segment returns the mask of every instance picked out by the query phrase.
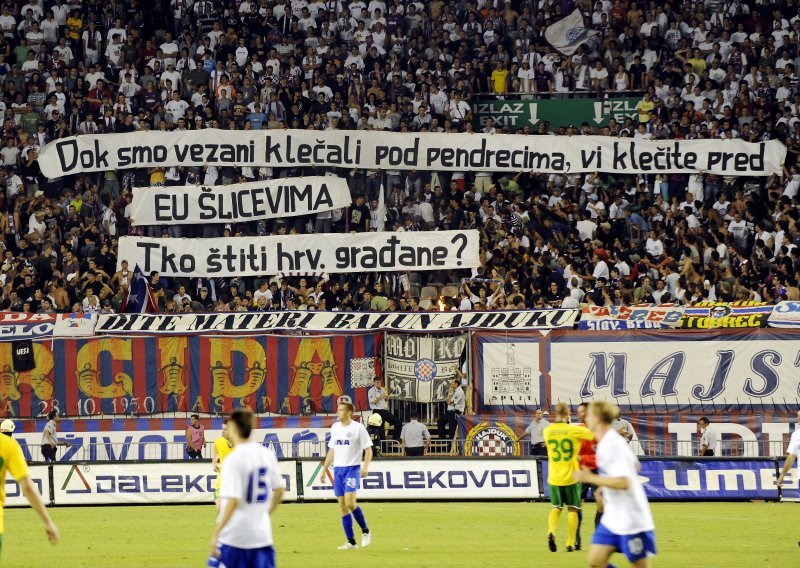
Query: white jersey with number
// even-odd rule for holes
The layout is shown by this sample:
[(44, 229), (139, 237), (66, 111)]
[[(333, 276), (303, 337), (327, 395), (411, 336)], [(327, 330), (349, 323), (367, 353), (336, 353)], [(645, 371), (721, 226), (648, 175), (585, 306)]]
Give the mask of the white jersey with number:
[(360, 423), (352, 420), (346, 427), (339, 422), (334, 423), (331, 428), (331, 435), (327, 446), (334, 451), (333, 466), (337, 467), (360, 466), (362, 459), (362, 452), (367, 448), (373, 445), (366, 428)]
[(788, 445), (786, 453), (789, 454), (793, 454), (800, 459), (800, 423), (799, 423), (795, 430), (792, 434)]
[(219, 510), (221, 515), (227, 499), (238, 499), (239, 503), (233, 515), (220, 534), (218, 543), (237, 548), (247, 549), (260, 548), (273, 545), (273, 540), (269, 509), (271, 494), (274, 488), (283, 486), (283, 480), (280, 474), (277, 460), (273, 451), (256, 442), (249, 442), (235, 446), (222, 465), (224, 473), (219, 496), (223, 503)]
[(623, 477), (628, 479), (630, 485), (626, 490), (603, 487), (604, 512), (601, 522), (608, 530), (617, 535), (629, 535), (654, 530), (655, 526), (644, 489), (638, 477), (638, 460), (630, 449), (626, 440), (615, 431), (609, 430), (596, 446), (597, 463), (600, 475), (604, 477)]

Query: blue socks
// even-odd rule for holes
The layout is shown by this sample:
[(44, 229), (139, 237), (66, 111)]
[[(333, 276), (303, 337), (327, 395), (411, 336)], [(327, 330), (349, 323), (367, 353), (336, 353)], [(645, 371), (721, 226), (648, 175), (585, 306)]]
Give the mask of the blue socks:
[(350, 541), (354, 541), (353, 520), (352, 516), (349, 514), (342, 517), (342, 523), (346, 537)]
[(364, 534), (369, 532), (363, 512), (359, 506), (353, 511), (352, 515), (355, 519)]

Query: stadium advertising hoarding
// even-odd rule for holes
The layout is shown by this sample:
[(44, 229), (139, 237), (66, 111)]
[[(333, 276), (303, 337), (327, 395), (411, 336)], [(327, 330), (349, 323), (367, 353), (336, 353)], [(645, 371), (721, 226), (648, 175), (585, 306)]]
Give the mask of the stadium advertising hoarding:
[(442, 171), (537, 171), (543, 173), (559, 173), (593, 171), (613, 173), (703, 173), (721, 175), (765, 176), (780, 172), (788, 149), (778, 141), (750, 143), (739, 140), (650, 141), (597, 136), (541, 136), (433, 133), (359, 132), (357, 136), (347, 131), (266, 130), (239, 131), (205, 129), (200, 131), (146, 132), (73, 136), (50, 142), (40, 150), (38, 162), (45, 177), (58, 177), (76, 173), (179, 165), (236, 165), (255, 167), (301, 167), (320, 166), (341, 168)]
[[(76, 339), (34, 343), (35, 367), (26, 372), (4, 371), (0, 381), (0, 399), (5, 415), (42, 417), (55, 407), (70, 416), (131, 415), (171, 412), (228, 413), (235, 408), (247, 406), (259, 413), (269, 412), (287, 414), (335, 412), (335, 399), (342, 394), (352, 396), (357, 409), (367, 408), (366, 390), (375, 375), (382, 376), (380, 357), (382, 333), (365, 333), (328, 336), (289, 336), (269, 335), (247, 336), (155, 336), (130, 338), (112, 337)], [(9, 349), (11, 344), (5, 342), (0, 349)]]
[(175, 334), (264, 332), (282, 330), (302, 330), (312, 332), (351, 332), (384, 330), (414, 332), (432, 332), (468, 329), (523, 330), (551, 329), (564, 327), (571, 328), (577, 320), (579, 313), (577, 309), (478, 312), (328, 312), (288, 311), (257, 313), (160, 314), (100, 314), (96, 333)]
[[(184, 429), (172, 430), (124, 430), (77, 432), (61, 432), (59, 438), (69, 445), (57, 449), (56, 462), (63, 463), (106, 461), (121, 462), (155, 460), (165, 461), (185, 458), (186, 439)], [(309, 428), (280, 427), (268, 429), (255, 429), (252, 437), (273, 449), (279, 458), (307, 458), (324, 457), (326, 450), (324, 445), (329, 435), (328, 428), (313, 427)], [(42, 433), (23, 433), (14, 435), (20, 443), (27, 461), (43, 461), (39, 447)], [(206, 451), (210, 458), (210, 444), (221, 435), (221, 431), (208, 429), (205, 437), (209, 444)]]
[[(4, 508), (15, 507), (28, 506), (28, 502), (22, 493), (20, 487), (10, 474), (5, 474), (5, 495)], [(49, 502), (49, 489), (48, 466), (44, 465), (29, 465), (29, 477), (37, 488), (40, 494), (44, 496), (45, 503)]]
[(132, 211), (131, 217), (135, 225), (244, 222), (273, 218), (281, 218), (319, 213), (349, 206), (352, 201), (346, 179), (326, 176), (311, 177), (288, 178), (219, 186), (146, 187), (133, 189)]
[[(119, 464), (67, 464), (54, 466), (54, 477), (55, 503), (59, 505), (144, 504), (213, 503), (217, 475), (212, 469), (209, 462), (182, 462)], [(278, 464), (287, 489), (283, 501), (297, 501), (296, 461), (283, 461)]]
[[(701, 460), (697, 461), (660, 459), (654, 460), (642, 460), (639, 474), (648, 498), (662, 500), (695, 500), (702, 501), (723, 500), (776, 499), (778, 495), (776, 481), (777, 473), (775, 460)], [(797, 486), (796, 479), (785, 484)]]
[[(371, 463), (367, 477), (361, 480), (359, 499), (413, 500), (443, 499), (448, 500), (471, 499), (534, 499), (540, 497), (536, 462), (532, 460), (510, 460), (496, 459), (483, 461), (448, 459), (437, 460), (378, 460)], [(302, 461), (303, 495), (305, 500), (333, 500), (332, 471), (323, 474), (322, 462)]]
[(582, 308), (579, 324), (579, 329), (583, 330), (606, 331), (611, 331), (633, 329), (650, 329), (673, 328), (679, 325), (683, 316), (684, 308), (673, 304), (656, 305), (652, 304), (639, 304), (628, 307), (624, 306), (586, 306)]
[(474, 268), (480, 266), (479, 251), (479, 232), (474, 230), (427, 232), (379, 232), (352, 234), (326, 234), (186, 239), (128, 237), (124, 236), (119, 239), (118, 270), (123, 260), (147, 273), (158, 270), (163, 276), (201, 277), (274, 275), (282, 272), (335, 273), (402, 271), (420, 271)]

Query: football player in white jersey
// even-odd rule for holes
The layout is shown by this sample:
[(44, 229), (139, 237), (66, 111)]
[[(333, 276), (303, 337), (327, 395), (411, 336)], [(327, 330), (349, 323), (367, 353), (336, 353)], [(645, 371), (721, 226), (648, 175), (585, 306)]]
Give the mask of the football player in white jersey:
[[(791, 436), (788, 447), (787, 447), (785, 463), (780, 474), (777, 479), (777, 487), (781, 487), (786, 475), (800, 456), (800, 409), (797, 412), (797, 424), (794, 431)], [(800, 547), (800, 540), (798, 544)]]
[(224, 462), (224, 474), (219, 495), (221, 503), (217, 524), (210, 543), (212, 560), (218, 558), (220, 567), (231, 568), (275, 568), (275, 556), (270, 515), (280, 504), (285, 488), (274, 452), (259, 443), (250, 440), (254, 419), (253, 413), (247, 409), (236, 409), (229, 419), (229, 437), (234, 447)]
[[(356, 493), (360, 486), (360, 479), (366, 477), (372, 456), (372, 442), (366, 428), (360, 423), (352, 420), (354, 409), (353, 401), (348, 395), (339, 396), (337, 413), (339, 421), (332, 425), (327, 453), (321, 475), (322, 483), (325, 483), (328, 467), (333, 463), (334, 473), (334, 493), (339, 503), (343, 526), (347, 541), (338, 550), (357, 549), (353, 527), (353, 518), (357, 522), (362, 531), (361, 547), (370, 546), (371, 534), (361, 509), (357, 504)], [(364, 462), (362, 467), (362, 452)]]
[(589, 566), (614, 566), (607, 562), (615, 552), (622, 552), (635, 568), (647, 568), (651, 567), (651, 557), (656, 554), (654, 523), (646, 495), (638, 476), (639, 462), (628, 446), (628, 441), (613, 429), (612, 424), (616, 415), (616, 406), (606, 402), (594, 402), (589, 405), (586, 418), (587, 425), (595, 434), (598, 441), (596, 448), (598, 475), (585, 468), (573, 474), (575, 481), (603, 487), (604, 514), (593, 536), (588, 560)]

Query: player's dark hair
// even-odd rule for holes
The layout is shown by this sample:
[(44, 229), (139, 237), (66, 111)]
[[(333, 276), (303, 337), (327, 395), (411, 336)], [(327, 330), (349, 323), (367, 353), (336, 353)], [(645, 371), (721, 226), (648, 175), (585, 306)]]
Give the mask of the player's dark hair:
[(707, 417), (703, 416), (698, 421), (699, 423), (703, 423), (707, 425), (710, 423), (709, 419)]
[(199, 420), (199, 414), (195, 413), (194, 413), (190, 415), (190, 418), (195, 419), (195, 418)]
[(48, 420), (53, 420), (55, 416), (57, 416), (59, 412), (55, 408), (48, 413)]
[(253, 412), (249, 409), (245, 408), (241, 408), (234, 411), (230, 416), (230, 420), (236, 427), (241, 438), (245, 439), (249, 438), (253, 428), (254, 416)]
[(589, 403), (585, 402), (581, 402), (578, 406), (577, 408), (586, 407), (588, 407)]

